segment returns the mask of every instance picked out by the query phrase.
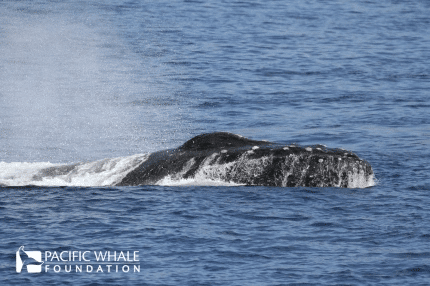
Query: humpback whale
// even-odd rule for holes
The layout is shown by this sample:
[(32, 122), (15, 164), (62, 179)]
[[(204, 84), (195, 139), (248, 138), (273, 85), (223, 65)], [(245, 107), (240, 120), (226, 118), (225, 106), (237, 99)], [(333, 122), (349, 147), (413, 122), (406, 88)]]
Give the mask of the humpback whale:
[(345, 187), (349, 188), (374, 186), (372, 166), (367, 162), (351, 152), (341, 149), (330, 149), (322, 145), (305, 146), (289, 145), (271, 142), (253, 140), (227, 132), (217, 132), (198, 135), (177, 148), (151, 153), (148, 158), (134, 169), (126, 174), (116, 186), (158, 185), (161, 180), (168, 178), (174, 180), (203, 178), (245, 185), (294, 187)]

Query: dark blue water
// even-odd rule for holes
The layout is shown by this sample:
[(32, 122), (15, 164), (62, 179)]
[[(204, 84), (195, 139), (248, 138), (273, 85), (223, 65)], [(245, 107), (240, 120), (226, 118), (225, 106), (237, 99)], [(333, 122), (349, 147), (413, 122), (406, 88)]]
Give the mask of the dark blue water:
[[(10, 185), (0, 189), (0, 284), (5, 285), (103, 285), (283, 285), (287, 284), (334, 285), (428, 285), (430, 280), (430, 178), (430, 98), (430, 3), (426, 1), (384, 1), (8, 1), (0, 1), (0, 184)], [(68, 187), (20, 186), (34, 170), (50, 163), (87, 162), (106, 158), (123, 157), (179, 146), (194, 135), (214, 131), (229, 131), (254, 139), (286, 143), (319, 144), (351, 150), (371, 164), (378, 182), (376, 186), (364, 189), (317, 188), (282, 188), (230, 186), (177, 186), (99, 187), (95, 179), (91, 187), (80, 187), (71, 180)], [(21, 245), (29, 251), (95, 251), (139, 251), (140, 272), (53, 272), (29, 273), (24, 267), (21, 273), (16, 273), (16, 253)]]

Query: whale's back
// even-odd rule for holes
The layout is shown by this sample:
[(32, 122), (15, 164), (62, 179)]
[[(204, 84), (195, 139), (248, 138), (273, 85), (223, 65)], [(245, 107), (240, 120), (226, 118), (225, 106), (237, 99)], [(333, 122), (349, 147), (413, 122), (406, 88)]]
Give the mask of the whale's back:
[(249, 146), (261, 145), (274, 144), (269, 142), (252, 140), (232, 133), (226, 132), (216, 132), (212, 133), (207, 133), (199, 135), (189, 140), (178, 148), (185, 151), (202, 151), (214, 149), (231, 148)]

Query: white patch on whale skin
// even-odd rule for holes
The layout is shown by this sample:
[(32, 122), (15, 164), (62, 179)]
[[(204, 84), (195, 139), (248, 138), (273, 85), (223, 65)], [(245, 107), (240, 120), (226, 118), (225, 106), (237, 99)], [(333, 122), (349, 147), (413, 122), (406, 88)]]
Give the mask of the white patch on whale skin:
[(288, 147), (284, 147), (283, 150), (289, 150), (289, 148)]
[(306, 147), (305, 150), (311, 152), (312, 150), (312, 148), (310, 147)]
[(253, 150), (259, 149), (259, 147), (257, 146), (253, 146), (252, 149)]
[(319, 162), (322, 163), (323, 161), (323, 159), (319, 159)]
[(225, 150), (221, 150), (221, 153), (227, 153), (228, 151), (224, 149)]

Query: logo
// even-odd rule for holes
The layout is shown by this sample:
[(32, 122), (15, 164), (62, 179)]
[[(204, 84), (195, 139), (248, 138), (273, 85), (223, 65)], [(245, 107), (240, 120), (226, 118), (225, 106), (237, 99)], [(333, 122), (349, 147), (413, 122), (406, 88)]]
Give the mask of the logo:
[(114, 251), (110, 250), (106, 251), (74, 250), (64, 250), (59, 252), (55, 251), (25, 251), (22, 245), (16, 252), (16, 272), (21, 273), (24, 266), (28, 273), (55, 273), (64, 272), (68, 273), (72, 272), (79, 273), (85, 272), (90, 273), (108, 273), (112, 272), (135, 273), (140, 273), (139, 251)]
[(42, 253), (39, 251), (24, 251), (24, 246), (21, 246), (16, 253), (16, 271), (17, 273), (21, 273), (23, 267), (26, 266), (27, 272), (30, 273), (40, 273), (42, 270)]

